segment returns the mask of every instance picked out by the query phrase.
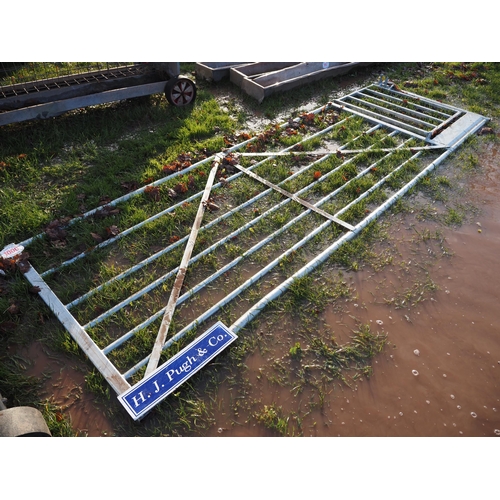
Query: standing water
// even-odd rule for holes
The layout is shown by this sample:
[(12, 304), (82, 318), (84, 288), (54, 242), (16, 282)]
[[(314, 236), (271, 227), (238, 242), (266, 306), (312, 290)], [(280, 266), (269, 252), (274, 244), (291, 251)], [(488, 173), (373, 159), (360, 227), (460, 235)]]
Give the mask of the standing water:
[[(330, 331), (338, 344), (343, 344), (360, 324), (368, 324), (371, 331), (387, 335), (387, 345), (371, 360), (372, 376), (341, 381), (315, 377), (299, 388), (286, 383), (305, 368), (291, 359), (289, 349), (299, 338), (293, 320), (276, 322), (269, 329), (263, 321), (255, 334), (261, 335), (262, 345), (245, 360), (246, 370), (238, 385), (229, 382), (223, 383), (218, 392), (219, 408), (209, 435), (240, 436), (300, 435), (307, 436), (494, 436), (500, 434), (500, 329), (498, 321), (498, 298), (500, 294), (500, 267), (497, 262), (500, 240), (500, 176), (498, 148), (493, 143), (480, 154), (480, 172), (469, 177), (468, 201), (477, 208), (471, 220), (456, 228), (419, 220), (412, 214), (389, 216), (392, 263), (377, 271), (367, 266), (356, 272), (343, 273), (344, 279), (351, 286), (352, 294), (339, 311), (338, 304), (330, 304), (315, 323), (319, 336)], [(389, 249), (382, 242), (378, 250), (381, 254)], [(441, 236), (434, 238), (421, 236), (435, 234), (438, 229)]]

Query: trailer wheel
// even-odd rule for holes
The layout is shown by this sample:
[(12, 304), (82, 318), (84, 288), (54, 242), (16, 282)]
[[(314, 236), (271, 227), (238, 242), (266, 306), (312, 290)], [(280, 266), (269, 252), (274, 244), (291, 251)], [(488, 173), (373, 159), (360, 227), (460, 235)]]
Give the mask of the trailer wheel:
[(180, 78), (176, 79), (173, 79), (166, 83), (165, 94), (169, 103), (175, 106), (184, 106), (193, 103), (196, 97), (197, 90), (194, 82), (186, 78)]

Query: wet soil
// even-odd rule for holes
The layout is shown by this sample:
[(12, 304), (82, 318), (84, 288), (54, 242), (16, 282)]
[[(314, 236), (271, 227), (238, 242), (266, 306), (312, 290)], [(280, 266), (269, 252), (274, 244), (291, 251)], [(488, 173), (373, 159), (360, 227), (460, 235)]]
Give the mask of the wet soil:
[(22, 357), (30, 361), (26, 371), (26, 376), (32, 376), (43, 380), (43, 390), (40, 394), (40, 398), (45, 398), (54, 405), (60, 408), (65, 418), (70, 420), (75, 435), (92, 437), (113, 435), (113, 423), (107, 418), (101, 404), (96, 403), (96, 398), (85, 387), (85, 376), (90, 368), (78, 359), (51, 353), (47, 347), (38, 341), (31, 344), (27, 350), (21, 353)]
[[(267, 334), (274, 339), (267, 342), (265, 354), (253, 353), (246, 361), (246, 399), (254, 401), (253, 410), (271, 406), (280, 407), (284, 416), (301, 416), (300, 434), (307, 436), (494, 436), (500, 434), (500, 328), (498, 320), (498, 302), (500, 295), (500, 266), (498, 262), (500, 235), (500, 172), (497, 146), (491, 145), (481, 156), (482, 173), (473, 177), (468, 195), (480, 210), (473, 220), (456, 229), (417, 220), (412, 213), (391, 221), (390, 235), (397, 248), (393, 264), (377, 272), (368, 267), (345, 276), (355, 292), (355, 299), (347, 302), (341, 313), (328, 306), (322, 317), (340, 344), (359, 323), (369, 323), (372, 329), (387, 334), (388, 342), (382, 353), (373, 358), (373, 376), (352, 384), (334, 383), (326, 387), (323, 405), (307, 411), (307, 403), (313, 398), (304, 391), (298, 396), (293, 395), (290, 387), (282, 386), (270, 377), (259, 376), (272, 359), (283, 358), (290, 345), (290, 324), (281, 332), (276, 328)], [(268, 436), (277, 434), (254, 420), (251, 410), (234, 410), (235, 392), (228, 384), (222, 384), (217, 398), (226, 403), (215, 417), (217, 422), (208, 434), (228, 436)], [(414, 236), (438, 227), (445, 242), (420, 241)], [(417, 284), (433, 283), (433, 290), (420, 295)], [(417, 291), (407, 300), (414, 305), (402, 304), (403, 291)]]

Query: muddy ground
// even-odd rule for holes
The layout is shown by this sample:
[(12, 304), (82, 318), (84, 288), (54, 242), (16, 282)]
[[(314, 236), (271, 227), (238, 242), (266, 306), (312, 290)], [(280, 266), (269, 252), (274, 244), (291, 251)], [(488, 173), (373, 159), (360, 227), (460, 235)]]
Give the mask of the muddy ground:
[[(394, 256), (392, 264), (378, 271), (368, 266), (357, 272), (344, 274), (356, 297), (347, 301), (341, 313), (330, 305), (323, 315), (324, 322), (335, 334), (337, 341), (346, 341), (357, 325), (364, 323), (387, 335), (388, 342), (383, 352), (374, 359), (372, 376), (348, 387), (342, 383), (329, 385), (323, 406), (302, 418), (303, 436), (500, 436), (500, 341), (498, 317), (498, 298), (500, 294), (500, 267), (498, 263), (500, 236), (500, 170), (497, 144), (486, 147), (480, 158), (480, 172), (469, 179), (470, 189), (463, 203), (471, 203), (470, 219), (460, 227), (447, 227), (442, 224), (418, 220), (413, 213), (385, 218), (391, 243), (381, 244), (379, 251)], [(246, 363), (252, 387), (251, 395), (266, 405), (274, 404), (295, 412), (308, 403), (308, 393), (292, 396), (290, 389), (258, 376), (273, 357), (287, 354), (282, 345), (290, 346), (290, 328), (283, 332), (273, 331), (266, 355), (253, 354)], [(210, 435), (245, 436), (274, 435), (257, 425), (242, 425), (243, 417), (235, 424), (234, 415), (226, 408), (219, 415)], [(228, 401), (236, 396), (227, 385), (220, 390), (220, 399)], [(437, 232), (440, 237), (424, 241), (420, 235)], [(406, 292), (409, 298), (402, 304)]]

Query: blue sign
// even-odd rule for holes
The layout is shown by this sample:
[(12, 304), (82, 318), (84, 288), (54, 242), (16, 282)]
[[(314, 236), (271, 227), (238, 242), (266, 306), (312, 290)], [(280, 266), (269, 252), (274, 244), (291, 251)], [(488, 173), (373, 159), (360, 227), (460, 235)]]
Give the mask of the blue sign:
[(179, 386), (205, 365), (214, 357), (238, 337), (222, 323), (218, 322), (212, 327), (181, 351), (158, 368), (148, 377), (142, 380), (127, 391), (118, 396), (119, 400), (131, 416), (136, 420), (141, 418), (157, 404), (164, 399)]

